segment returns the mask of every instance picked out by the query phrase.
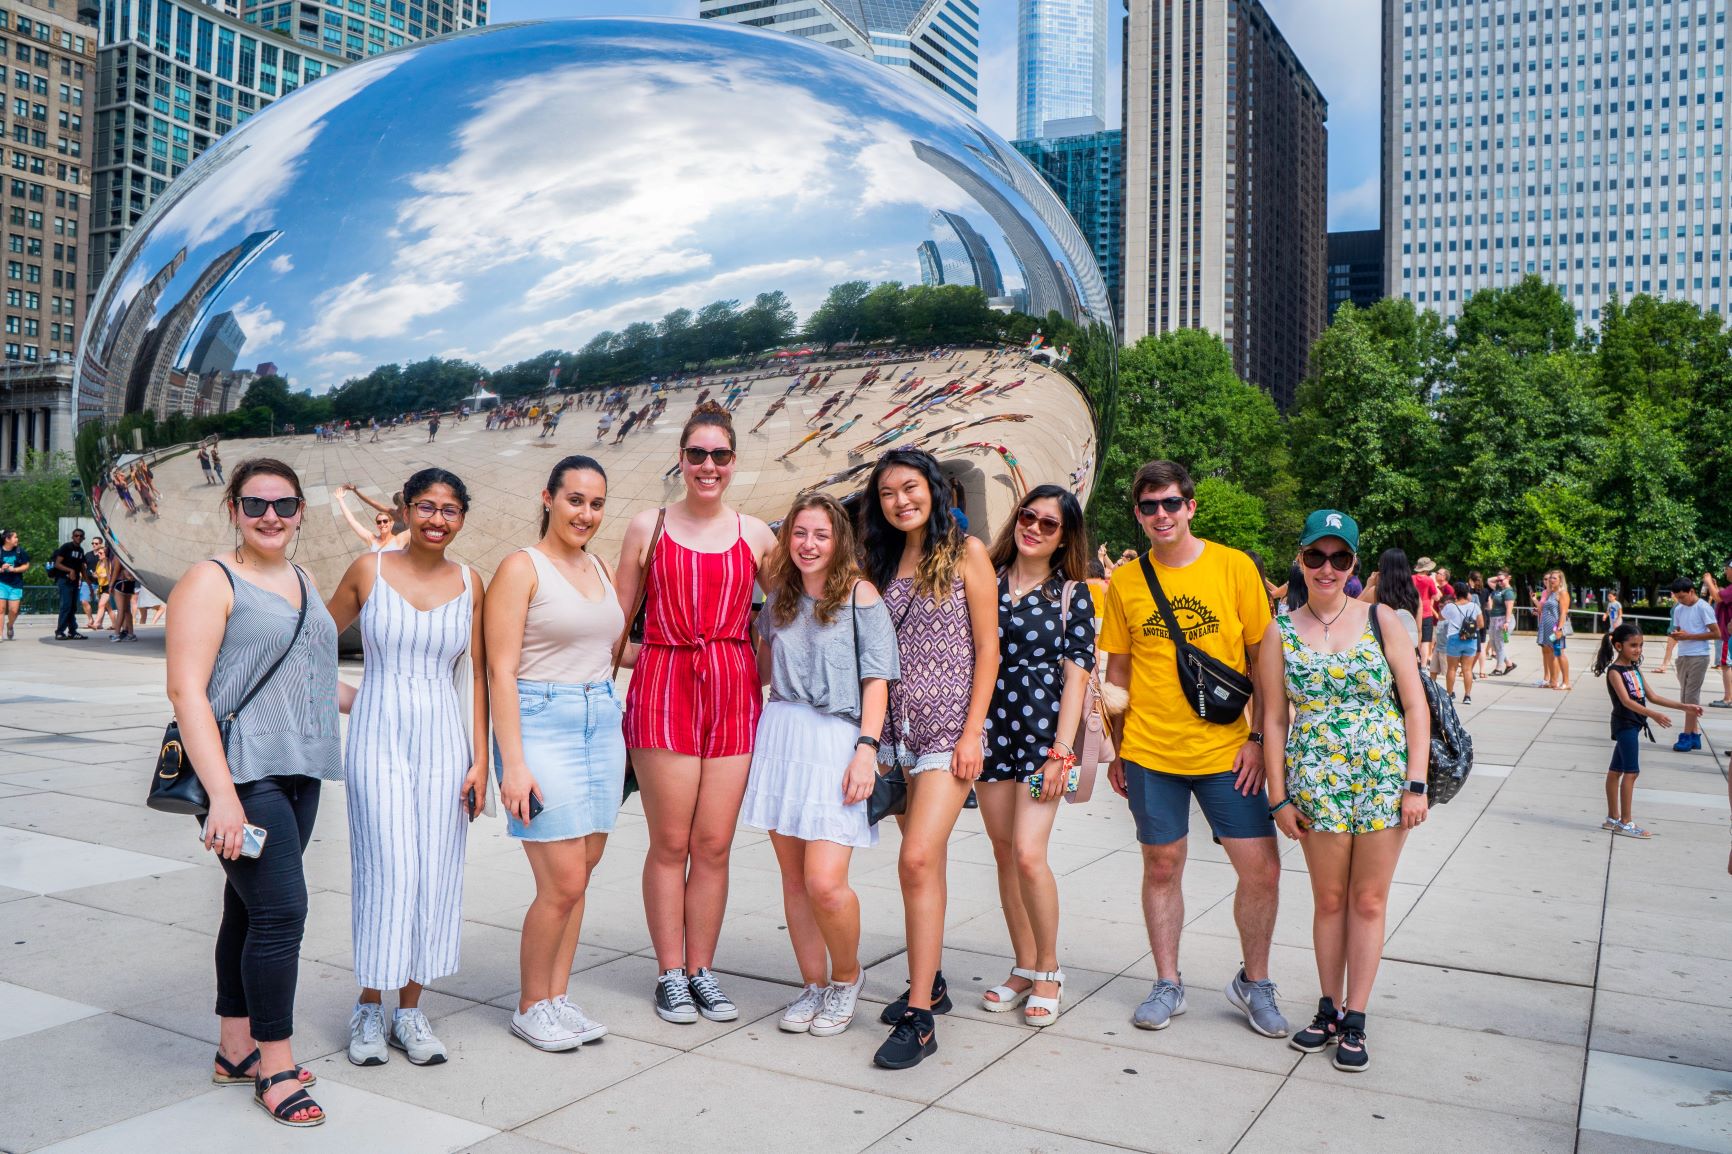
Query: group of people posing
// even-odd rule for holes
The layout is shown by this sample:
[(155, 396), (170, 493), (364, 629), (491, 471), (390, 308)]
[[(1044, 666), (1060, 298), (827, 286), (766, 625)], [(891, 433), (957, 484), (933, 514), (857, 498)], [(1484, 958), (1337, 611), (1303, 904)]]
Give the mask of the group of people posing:
[[(879, 1016), (891, 1030), (872, 1059), (886, 1069), (910, 1068), (937, 1051), (936, 1019), (954, 1004), (942, 967), (947, 842), (972, 792), (992, 842), (1013, 966), (981, 1004), (1045, 1027), (1061, 1014), (1065, 978), (1058, 952), (1059, 892), (1046, 854), (1059, 800), (1096, 767), (1078, 764), (1090, 709), (1128, 695), (1108, 780), (1131, 807), (1143, 858), (1143, 904), (1158, 980), (1131, 1020), (1158, 1031), (1186, 1010), (1178, 956), (1192, 796), (1240, 877), (1235, 908), (1244, 961), (1224, 990), (1258, 1035), (1288, 1037), (1268, 967), (1280, 871), (1275, 831), (1302, 841), (1315, 897), (1319, 1012), (1289, 1043), (1357, 1071), (1368, 1063), (1365, 1014), (1382, 947), (1385, 898), (1406, 832), (1424, 820), (1428, 719), (1416, 655), (1392, 610), (1348, 598), (1359, 529), (1343, 512), (1313, 513), (1295, 551), (1309, 595), (1302, 610), (1277, 618), (1247, 555), (1192, 535), (1192, 479), (1173, 461), (1145, 465), (1129, 493), (1151, 549), (1091, 593), (1083, 509), (1066, 486), (1035, 485), (988, 544), (965, 533), (939, 461), (920, 449), (892, 449), (877, 460), (853, 510), (817, 492), (799, 496), (775, 529), (727, 505), (736, 438), (728, 411), (706, 401), (684, 423), (677, 456), (684, 498), (632, 517), (616, 567), (589, 550), (607, 512), (606, 471), (584, 455), (561, 459), (541, 495), (540, 539), (503, 559), (490, 584), (446, 555), (470, 508), (464, 482), (442, 468), (418, 471), (403, 487), (407, 539), (358, 558), (326, 600), (290, 558), (306, 507), (299, 479), (283, 462), (255, 457), (233, 468), (224, 495), (235, 548), (188, 570), (171, 597), (167, 682), (186, 753), (211, 797), (202, 832), (227, 874), (217, 947), (218, 1083), (253, 1084), (256, 1103), (287, 1126), (325, 1120), (291, 1051), (297, 956), (308, 904), (302, 866), (324, 781), (346, 780), (358, 1001), (350, 1018), (350, 1061), (439, 1063), (447, 1056), (418, 1003), (425, 986), (458, 970), (465, 832), (496, 787), (509, 834), (522, 842), (537, 889), (523, 922), (514, 1034), (541, 1050), (571, 1050), (608, 1032), (569, 996), (587, 888), (629, 788), (640, 789), (649, 838), (641, 885), (659, 973), (648, 997), (667, 1022), (737, 1019), (717, 964), (737, 824), (768, 830), (781, 873), (787, 928), (803, 988), (778, 1020), (783, 1031), (826, 1037), (849, 1029), (862, 991), (859, 899), (848, 882), (852, 853), (878, 842), (869, 802), (876, 790), (903, 792), (899, 853), (909, 985)], [(1243, 709), (1203, 708), (1179, 668), (1204, 654), (1254, 687)], [(366, 661), (359, 689), (338, 683), (337, 635), (358, 624)], [(623, 702), (615, 684), (622, 664), (633, 670)], [(345, 750), (338, 712), (351, 714)]]

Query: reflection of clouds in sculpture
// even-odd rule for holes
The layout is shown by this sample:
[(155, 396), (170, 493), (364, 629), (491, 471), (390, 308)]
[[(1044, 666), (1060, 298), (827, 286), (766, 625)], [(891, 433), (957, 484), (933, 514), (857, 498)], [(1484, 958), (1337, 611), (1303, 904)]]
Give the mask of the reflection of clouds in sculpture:
[(263, 304), (255, 305), (249, 297), (228, 306), (228, 311), (232, 312), (246, 334), (247, 339), (242, 351), (262, 349), (280, 336), (286, 327), (284, 321), (275, 317), (270, 307)]
[(356, 341), (398, 336), (405, 332), (417, 317), (435, 314), (459, 302), (464, 287), (456, 281), (415, 282), (402, 277), (389, 283), (376, 283), (371, 273), (364, 273), (353, 280), (323, 292), (314, 301), (315, 321), (299, 341), (303, 348), (318, 349), (330, 343)]

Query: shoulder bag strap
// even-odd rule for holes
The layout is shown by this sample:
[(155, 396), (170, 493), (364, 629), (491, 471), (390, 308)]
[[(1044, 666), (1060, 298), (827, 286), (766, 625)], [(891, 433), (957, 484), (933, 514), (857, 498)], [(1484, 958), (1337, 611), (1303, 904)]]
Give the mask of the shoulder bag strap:
[(241, 700), (227, 715), (227, 719), (232, 722), (243, 708), (257, 695), (272, 678), (292, 650), (302, 630), (307, 613), (307, 606), (310, 595), (303, 574), (296, 566), (297, 580), (301, 594), (301, 605), (296, 624), (288, 645), (260, 678), (256, 681)]
[(630, 638), (638, 618), (645, 610), (650, 573), (656, 550), (664, 530), (666, 510), (665, 505), (658, 510), (658, 515), (641, 576), (640, 583), (631, 613), (626, 617), (626, 627), (615, 646), (613, 658), (612, 679), (617, 679), (626, 648), (631, 642)]
[(1165, 596), (1148, 554), (1144, 553), (1139, 559), (1139, 564), (1147, 585), (1173, 641), (1181, 657), (1190, 648), (1188, 640), (1185, 636), (1169, 603)]
[(1373, 603), (1368, 614), (1368, 621), (1372, 634), (1385, 661), (1386, 666), (1390, 668), (1391, 692), (1397, 706), (1401, 708), (1400, 693), (1393, 674), (1393, 669), (1389, 662), (1380, 623), (1377, 603)]
[(858, 582), (851, 591), (850, 602), (851, 617), (853, 628), (854, 653), (856, 668), (856, 682), (857, 686), (863, 681), (863, 667), (861, 657), (861, 648), (858, 621), (858, 605), (857, 600)]

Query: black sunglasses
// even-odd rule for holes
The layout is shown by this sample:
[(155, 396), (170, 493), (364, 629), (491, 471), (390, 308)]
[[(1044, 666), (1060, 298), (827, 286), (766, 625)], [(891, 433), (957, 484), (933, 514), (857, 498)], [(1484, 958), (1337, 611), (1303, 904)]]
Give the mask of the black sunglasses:
[(263, 517), (268, 507), (273, 509), (278, 517), (285, 519), (295, 516), (299, 511), (303, 502), (301, 497), (291, 496), (270, 500), (254, 496), (241, 496), (240, 501), (241, 512), (248, 518), (255, 519)]
[(1327, 553), (1315, 548), (1307, 548), (1301, 554), (1301, 561), (1307, 569), (1315, 570), (1320, 569), (1327, 563), (1339, 571), (1348, 572), (1354, 568), (1356, 558), (1354, 552), (1343, 550)]
[(1163, 510), (1170, 514), (1180, 512), (1188, 502), (1186, 498), (1179, 496), (1170, 496), (1165, 498), (1153, 499), (1143, 499), (1136, 502), (1137, 511), (1143, 516), (1150, 517)]
[(735, 450), (728, 448), (705, 449), (697, 446), (688, 446), (683, 449), (683, 455), (686, 463), (695, 467), (703, 464), (706, 459), (712, 460), (717, 467), (725, 467), (731, 464), (736, 456)]

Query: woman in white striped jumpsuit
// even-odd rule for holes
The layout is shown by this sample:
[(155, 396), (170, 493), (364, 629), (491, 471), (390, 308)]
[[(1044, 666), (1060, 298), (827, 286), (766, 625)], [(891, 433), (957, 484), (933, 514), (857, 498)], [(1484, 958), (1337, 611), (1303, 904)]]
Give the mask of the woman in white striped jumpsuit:
[[(417, 1065), (442, 1063), (447, 1055), (418, 1006), (423, 985), (458, 971), (462, 884), (471, 788), (477, 813), (486, 794), (486, 708), (481, 635), (483, 585), (468, 567), (444, 559), (468, 509), (467, 491), (456, 476), (437, 468), (418, 471), (403, 488), (409, 523), (407, 549), (363, 555), (349, 568), (329, 606), (340, 630), (359, 619), (365, 662), (362, 682), (350, 716), (346, 759), (352, 878), (352, 924), (356, 979), (362, 990), (350, 1022), (350, 1061), (365, 1066), (384, 1064), (393, 1045)], [(384, 989), (399, 990), (399, 1006), (387, 1028), (382, 1001)]]

